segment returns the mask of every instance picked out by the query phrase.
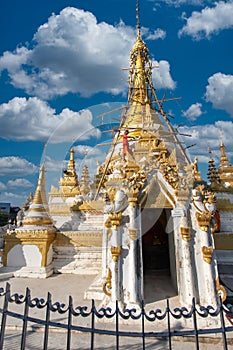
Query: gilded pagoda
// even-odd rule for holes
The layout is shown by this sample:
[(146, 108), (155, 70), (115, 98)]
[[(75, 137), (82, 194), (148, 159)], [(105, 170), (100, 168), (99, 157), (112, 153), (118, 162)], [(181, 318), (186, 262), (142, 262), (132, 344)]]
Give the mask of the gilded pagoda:
[(208, 183), (202, 180), (195, 157), (193, 162), (189, 159), (178, 133), (172, 126), (154, 87), (152, 79), (152, 66), (148, 49), (141, 35), (140, 23), (138, 19), (136, 40), (130, 54), (128, 99), (109, 151), (103, 164), (99, 164), (95, 178), (91, 180), (88, 167), (85, 163), (79, 180), (76, 172), (74, 148), (70, 150), (69, 162), (58, 184), (53, 185), (48, 195), (49, 199), (47, 204), (44, 182), (44, 165), (41, 169), (36, 192), (19, 227), (7, 233), (5, 240), (4, 265), (6, 269), (15, 267), (15, 275), (43, 278), (55, 273), (92, 274), (96, 276), (92, 284), (86, 292), (86, 298), (100, 299), (106, 305), (119, 301), (124, 305), (138, 305), (145, 297), (144, 285), (146, 276), (165, 276), (182, 302), (190, 304), (194, 296), (201, 304), (215, 304), (219, 294), (224, 300), (231, 295), (232, 278), (229, 273), (233, 266), (233, 232), (232, 228), (233, 208), (233, 168), (227, 157), (222, 139), (220, 145), (221, 156), (219, 170), (215, 165), (215, 161), (211, 155), (209, 163)]

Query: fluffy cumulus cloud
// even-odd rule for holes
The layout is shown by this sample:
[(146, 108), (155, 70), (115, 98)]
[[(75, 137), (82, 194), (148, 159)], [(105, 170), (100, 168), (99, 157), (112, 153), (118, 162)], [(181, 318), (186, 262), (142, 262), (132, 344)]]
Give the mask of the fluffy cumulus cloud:
[(19, 176), (33, 174), (37, 172), (38, 170), (37, 166), (23, 158), (12, 156), (8, 156), (10, 157), (1, 157), (0, 160), (0, 174), (1, 176), (8, 175)]
[(187, 16), (183, 13), (183, 17), (186, 21), (186, 25), (179, 31), (179, 36), (184, 35), (189, 35), (198, 40), (204, 37), (209, 38), (214, 34), (217, 34), (220, 30), (232, 28), (233, 26), (233, 1), (232, 0), (228, 1), (224, 1), (214, 2), (214, 7), (206, 7), (199, 12), (194, 10), (189, 18), (184, 18)]
[[(60, 95), (64, 95), (70, 92), (75, 93), (79, 93), (84, 96), (88, 96), (101, 91), (113, 94), (118, 94), (124, 92), (127, 87), (127, 72), (121, 70), (122, 67), (128, 67), (129, 53), (135, 40), (135, 29), (126, 25), (122, 22), (114, 26), (104, 22), (98, 23), (96, 18), (92, 13), (75, 8), (67, 7), (61, 11), (59, 15), (52, 15), (47, 22), (39, 27), (33, 38), (33, 45), (31, 48), (23, 46), (17, 49), (13, 52), (6, 51), (0, 59), (0, 71), (6, 69), (14, 86), (23, 89), (27, 94), (37, 96), (43, 99), (49, 99)], [(163, 38), (166, 34), (160, 29), (152, 34), (146, 29), (146, 36), (152, 39)], [(167, 87), (166, 80), (162, 84)], [(171, 74), (168, 70), (167, 74)]]
[(233, 121), (217, 121), (213, 124), (197, 125), (196, 126), (188, 127), (187, 126), (179, 128), (180, 132), (189, 134), (192, 136), (188, 140), (190, 144), (196, 144), (196, 146), (188, 149), (192, 159), (194, 156), (198, 156), (200, 162), (204, 162), (204, 163), (208, 162), (209, 156), (208, 151), (209, 146), (213, 152), (215, 156), (216, 161), (218, 162), (220, 157), (220, 151), (219, 147), (220, 141), (220, 130), (222, 130), (224, 144), (225, 144), (228, 157), (233, 159), (233, 152), (231, 151), (233, 148), (233, 140), (232, 136), (233, 132)]
[(18, 178), (14, 180), (10, 180), (7, 182), (7, 186), (11, 188), (27, 188), (34, 187), (34, 184), (33, 184), (29, 181), (26, 179), (22, 178)]
[(172, 90), (175, 89), (176, 85), (176, 84), (173, 80), (170, 73), (170, 66), (169, 62), (165, 61), (166, 60), (162, 60), (158, 62), (156, 61), (152, 61), (153, 66), (158, 68), (153, 69), (153, 74), (152, 72), (153, 79), (156, 83), (156, 87), (157, 89), (161, 89), (165, 87)]
[(86, 140), (91, 137), (98, 137), (99, 133), (98, 129), (94, 128), (92, 124), (92, 114), (89, 110), (85, 110), (78, 112), (74, 112), (66, 108), (60, 114), (56, 114), (54, 109), (53, 109), (45, 102), (36, 97), (24, 98), (15, 97), (7, 103), (0, 105), (0, 122), (1, 126), (0, 133), (0, 137), (11, 140), (22, 141), (29, 140), (33, 141), (37, 140), (41, 141), (58, 142), (71, 141), (75, 131), (75, 137), (84, 140)]
[(202, 115), (203, 113), (201, 109), (202, 108), (202, 104), (197, 102), (197, 103), (191, 105), (187, 110), (182, 112), (185, 117), (191, 121), (195, 121), (198, 117)]
[(214, 108), (224, 110), (230, 114), (232, 117), (233, 115), (233, 75), (227, 75), (219, 72), (215, 74), (208, 79), (208, 84), (206, 88), (206, 92), (205, 96), (207, 101), (212, 103)]

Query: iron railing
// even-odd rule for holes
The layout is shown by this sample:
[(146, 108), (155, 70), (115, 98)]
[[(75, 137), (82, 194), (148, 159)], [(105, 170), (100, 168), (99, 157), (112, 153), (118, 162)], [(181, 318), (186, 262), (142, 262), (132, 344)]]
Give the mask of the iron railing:
[[(168, 299), (164, 310), (159, 309), (147, 311), (143, 303), (139, 309), (128, 309), (122, 310), (117, 301), (113, 309), (103, 308), (97, 309), (93, 299), (90, 307), (84, 306), (73, 307), (73, 299), (70, 295), (68, 305), (52, 301), (52, 296), (48, 292), (47, 300), (36, 298), (32, 298), (30, 289), (26, 287), (26, 292), (25, 296), (16, 293), (11, 295), (11, 287), (9, 283), (6, 283), (6, 288), (0, 288), (0, 295), (3, 299), (0, 311), (2, 315), (0, 341), (0, 350), (4, 349), (5, 332), (7, 328), (7, 320), (13, 318), (21, 321), (20, 335), (21, 339), (20, 350), (26, 349), (28, 329), (28, 324), (40, 325), (43, 329), (43, 350), (49, 349), (48, 344), (50, 330), (59, 329), (63, 329), (66, 336), (66, 349), (70, 350), (73, 331), (78, 332), (77, 337), (81, 332), (91, 335), (87, 340), (88, 349), (95, 350), (95, 335), (101, 335), (114, 336), (115, 342), (110, 349), (120, 350), (120, 337), (137, 337), (141, 344), (139, 348), (145, 350), (146, 348), (146, 340), (151, 339), (166, 339), (169, 350), (173, 348), (173, 341), (179, 337), (191, 337), (195, 344), (195, 348), (199, 350), (200, 337), (215, 335), (220, 335), (223, 350), (228, 350), (228, 339), (227, 334), (233, 333), (233, 306), (225, 306), (220, 299), (217, 308), (210, 306), (205, 307), (196, 305), (194, 298), (190, 309), (183, 307), (172, 310)], [(212, 328), (201, 328), (197, 325), (200, 319), (208, 319), (210, 318), (218, 320), (217, 326)], [(191, 320), (192, 324), (192, 328), (180, 329), (175, 329), (173, 326), (173, 320)], [(131, 322), (131, 328), (135, 328), (132, 324), (140, 324), (140, 332), (132, 331), (127, 327), (126, 331), (119, 328), (122, 322)], [(30, 314), (31, 309), (44, 309), (45, 313), (45, 318), (38, 318)], [(24, 305), (24, 310), (20, 313), (10, 310), (10, 304), (19, 305)], [(90, 326), (78, 325), (74, 322), (78, 319), (89, 318), (90, 322)], [(54, 314), (59, 315), (63, 315), (65, 322), (59, 322), (55, 320), (51, 320)], [(105, 321), (105, 325), (111, 325), (108, 329), (100, 327), (100, 320)], [(166, 325), (166, 330), (159, 330), (158, 324), (162, 322)], [(145, 331), (148, 324), (152, 325), (155, 330)]]

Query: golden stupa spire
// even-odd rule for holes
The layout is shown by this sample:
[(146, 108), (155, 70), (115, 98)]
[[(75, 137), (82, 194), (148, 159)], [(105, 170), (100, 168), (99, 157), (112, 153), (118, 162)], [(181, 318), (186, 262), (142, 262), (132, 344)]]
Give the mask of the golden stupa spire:
[(70, 150), (70, 156), (67, 167), (64, 171), (63, 174), (63, 178), (61, 178), (59, 183), (60, 187), (64, 187), (63, 188), (68, 186), (71, 187), (77, 187), (78, 185), (78, 178), (76, 173), (74, 155), (74, 148), (73, 146)]
[(40, 169), (40, 170), (37, 187), (32, 201), (33, 204), (43, 204), (47, 205), (46, 195), (45, 188), (45, 167), (44, 163), (43, 163)]
[(223, 144), (222, 129), (220, 129), (220, 154), (221, 152), (220, 157), (220, 168), (223, 167), (229, 166), (230, 164), (230, 163), (226, 154), (225, 147), (224, 142)]
[(32, 202), (29, 207), (29, 209), (27, 215), (23, 220), (22, 223), (23, 227), (32, 226), (48, 226), (52, 225), (52, 221), (48, 213), (48, 207), (46, 198), (45, 185), (45, 167), (44, 163), (43, 163), (40, 169), (37, 186)]
[(208, 163), (208, 170), (207, 177), (210, 181), (211, 186), (212, 185), (221, 183), (220, 182), (220, 180), (217, 169), (216, 170), (215, 162), (212, 156), (212, 151), (210, 147), (209, 147), (208, 151), (210, 156)]
[(138, 102), (143, 105), (144, 105), (149, 101), (148, 90), (149, 77), (151, 76), (151, 67), (149, 55), (149, 51), (141, 36), (140, 23), (139, 5), (137, 0), (136, 5), (137, 32), (137, 35), (135, 43), (131, 51), (130, 58), (129, 83), (130, 81), (129, 88), (129, 94), (128, 98), (129, 102)]
[(159, 124), (158, 118), (156, 118), (155, 113), (151, 113), (152, 99), (154, 100), (154, 96), (152, 97), (152, 89), (154, 94), (155, 94), (152, 81), (152, 64), (151, 64), (149, 51), (144, 41), (142, 40), (141, 31), (139, 8), (138, 0), (137, 0), (136, 5), (137, 33), (136, 40), (131, 51), (130, 56), (128, 103), (129, 108), (122, 125), (122, 129), (129, 129), (129, 136), (140, 136), (142, 129), (147, 129), (152, 124), (158, 122)]

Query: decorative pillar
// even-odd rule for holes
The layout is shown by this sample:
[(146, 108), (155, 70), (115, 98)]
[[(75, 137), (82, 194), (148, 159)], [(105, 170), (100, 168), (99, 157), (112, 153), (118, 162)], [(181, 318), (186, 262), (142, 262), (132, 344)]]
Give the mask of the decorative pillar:
[(120, 300), (120, 286), (119, 267), (119, 263), (121, 252), (122, 237), (119, 231), (120, 223), (121, 225), (122, 213), (120, 212), (118, 213), (113, 213), (109, 214), (109, 219), (111, 223), (111, 233), (110, 246), (111, 244), (110, 250), (112, 258), (111, 266), (112, 280), (112, 290), (111, 299), (114, 303), (116, 300)]
[(129, 270), (128, 272), (130, 277), (129, 292), (129, 301), (132, 303), (137, 303), (138, 301), (138, 284), (137, 263), (137, 241), (138, 237), (137, 218), (137, 199), (136, 201), (131, 199), (129, 199), (129, 230), (128, 228), (129, 236)]
[(215, 205), (216, 201), (214, 193), (205, 189), (205, 185), (200, 185), (193, 189), (191, 214), (193, 227), (196, 233), (195, 242), (195, 255), (197, 268), (198, 290), (200, 304), (204, 305), (208, 304), (216, 306), (217, 302), (217, 288), (216, 284), (218, 275), (216, 273), (216, 263), (213, 257), (214, 249), (213, 239), (211, 233), (211, 222), (216, 209)]
[(192, 299), (195, 295), (194, 273), (193, 269), (193, 265), (191, 255), (191, 248), (190, 244), (191, 240), (191, 232), (190, 227), (188, 222), (187, 213), (184, 205), (180, 205), (173, 209), (172, 212), (173, 221), (174, 229), (176, 256), (177, 274), (178, 282), (177, 280), (178, 290), (179, 296), (181, 303), (190, 304), (192, 303)]

